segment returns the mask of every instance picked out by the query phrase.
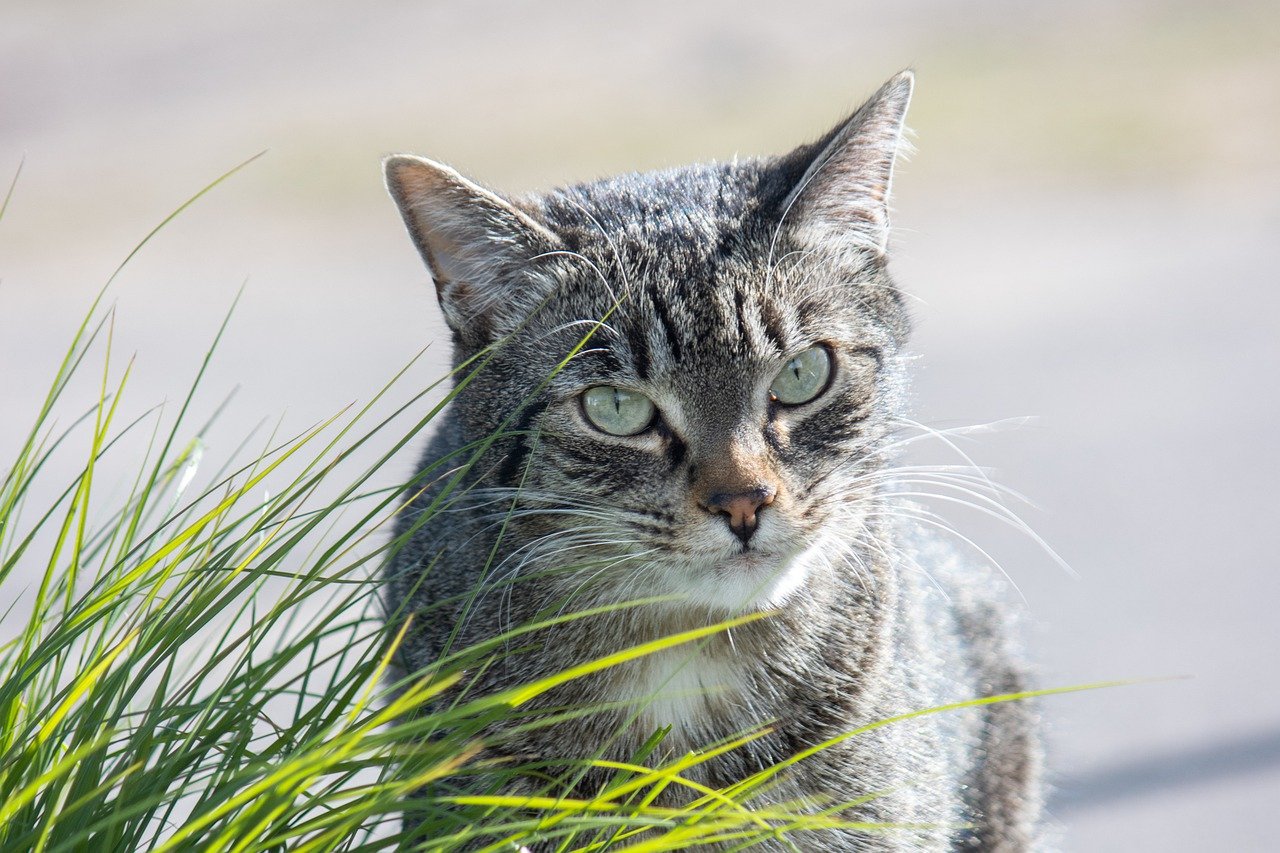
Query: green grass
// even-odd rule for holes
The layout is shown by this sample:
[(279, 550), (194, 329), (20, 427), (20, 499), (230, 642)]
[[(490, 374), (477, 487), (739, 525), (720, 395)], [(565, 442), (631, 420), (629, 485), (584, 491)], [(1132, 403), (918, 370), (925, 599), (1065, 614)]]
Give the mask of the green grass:
[[(496, 695), (431, 702), (463, 678), (463, 667), (500, 653), (502, 641), (456, 652), (395, 685), (385, 675), (400, 636), (383, 628), (377, 570), (390, 548), (385, 523), (403, 502), (403, 489), (372, 486), (383, 464), (422, 433), (449, 398), (428, 408), (423, 389), (387, 417), (376, 417), (403, 372), (370, 399), (292, 437), (271, 437), (258, 452), (233, 452), (211, 475), (201, 427), (188, 419), (221, 329), (173, 419), (154, 411), (126, 424), (118, 419), (131, 368), (111, 358), (112, 317), (100, 293), (76, 332), (26, 436), (0, 482), (0, 635), (0, 848), (7, 851), (262, 850), (389, 850), (402, 843), (399, 812), (412, 795), (423, 818), (413, 841), (435, 851), (469, 846), (501, 851), (551, 839), (562, 850), (600, 850), (626, 843), (638, 850), (677, 850), (716, 840), (741, 848), (795, 830), (841, 824), (839, 804), (818, 813), (746, 805), (799, 756), (722, 791), (706, 789), (684, 778), (689, 768), (758, 737), (759, 731), (655, 767), (648, 764), (659, 734), (628, 763), (568, 759), (552, 768), (486, 763), (480, 756), (494, 719), (546, 724), (525, 709), (555, 685), (654, 651), (699, 639), (759, 614), (641, 646)], [(436, 781), (483, 772), (500, 793), (502, 779), (534, 773), (550, 780), (542, 797), (463, 795)], [(104, 499), (96, 475), (101, 464), (147, 434), (146, 451), (120, 460), (132, 476), (124, 498)], [(568, 798), (555, 780), (572, 780), (588, 765), (612, 770), (614, 781), (590, 799)], [(496, 435), (422, 476), (446, 478), (445, 498)], [(78, 459), (77, 474), (38, 506), (58, 459)], [(692, 804), (676, 809), (654, 806), (657, 793), (674, 784), (693, 790)], [(88, 404), (68, 397), (72, 377), (89, 371), (96, 376), (97, 394)], [(541, 625), (517, 626), (508, 637), (523, 636), (582, 614), (566, 614)], [(225, 176), (180, 207), (129, 254), (125, 264), (168, 222)], [(383, 451), (371, 465), (354, 466), (361, 447)], [(483, 367), (484, 355), (457, 375), (460, 386)], [(57, 416), (81, 406), (69, 427), (55, 427)], [(267, 481), (288, 481), (264, 497)], [(409, 430), (399, 424), (424, 408)]]

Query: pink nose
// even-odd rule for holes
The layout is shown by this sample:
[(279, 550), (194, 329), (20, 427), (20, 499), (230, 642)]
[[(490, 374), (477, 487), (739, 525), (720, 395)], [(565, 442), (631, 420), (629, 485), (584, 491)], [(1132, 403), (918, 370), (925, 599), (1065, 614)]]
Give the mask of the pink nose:
[(760, 486), (748, 491), (733, 493), (715, 493), (710, 496), (705, 507), (711, 514), (724, 514), (732, 531), (744, 544), (748, 543), (758, 526), (757, 512), (763, 507), (772, 503), (776, 494), (776, 488), (769, 486)]

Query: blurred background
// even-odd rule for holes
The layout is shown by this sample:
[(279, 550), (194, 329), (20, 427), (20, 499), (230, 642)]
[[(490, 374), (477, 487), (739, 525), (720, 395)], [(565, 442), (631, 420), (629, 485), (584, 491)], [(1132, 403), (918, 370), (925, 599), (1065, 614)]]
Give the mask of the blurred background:
[[(896, 178), (896, 277), (918, 300), (916, 418), (936, 428), (1034, 418), (963, 439), (965, 452), (1036, 504), (1021, 514), (1080, 575), (1073, 579), (1026, 537), (958, 507), (937, 507), (1005, 566), (1027, 599), (1030, 645), (1045, 685), (1180, 675), (1184, 678), (1048, 699), (1055, 818), (1067, 850), (1275, 850), (1272, 809), (1280, 793), (1280, 633), (1273, 611), (1280, 594), (1280, 457), (1273, 439), (1280, 395), (1280, 4), (1219, 2), (673, 2), (271, 3), (230, 0), (213, 4), (6, 1), (0, 11), (0, 178), (24, 167), (0, 231), (0, 469), (7, 467), (91, 298), (133, 246), (191, 193), (261, 149), (268, 153), (182, 214), (133, 260), (113, 286), (116, 373), (137, 352), (123, 414), (180, 399), (241, 285), (245, 292), (194, 409), (193, 429), (237, 386), (239, 390), (207, 438), (210, 455), (227, 454), (263, 418), (299, 430), (354, 400), (365, 400), (428, 343), (432, 347), (406, 378), (400, 400), (441, 375), (447, 346), (429, 282), (380, 183), (379, 157), (400, 150), (430, 155), (502, 189), (519, 192), (621, 171), (784, 151), (821, 133), (903, 66), (919, 72), (911, 120), (919, 149)], [(382, 474), (388, 484), (410, 471), (412, 452)], [(90, 406), (97, 375), (78, 390)]]

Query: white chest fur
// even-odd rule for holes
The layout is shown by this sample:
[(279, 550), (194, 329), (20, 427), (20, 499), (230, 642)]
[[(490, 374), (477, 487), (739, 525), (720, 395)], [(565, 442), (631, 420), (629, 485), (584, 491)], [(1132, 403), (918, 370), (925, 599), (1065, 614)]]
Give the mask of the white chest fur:
[(644, 727), (651, 729), (669, 725), (677, 731), (691, 731), (706, 727), (710, 717), (747, 704), (746, 687), (741, 665), (732, 659), (709, 654), (698, 648), (682, 647), (652, 655), (640, 660), (618, 685), (618, 699), (635, 703)]

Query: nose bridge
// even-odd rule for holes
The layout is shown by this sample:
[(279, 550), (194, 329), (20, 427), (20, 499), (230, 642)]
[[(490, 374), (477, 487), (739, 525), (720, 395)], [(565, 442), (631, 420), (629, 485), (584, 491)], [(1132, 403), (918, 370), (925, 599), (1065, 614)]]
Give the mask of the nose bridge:
[(762, 480), (769, 479), (765, 444), (761, 430), (754, 425), (746, 412), (734, 412), (732, 416), (707, 426), (702, 432), (695, 454), (696, 471), (695, 490), (704, 493), (735, 493), (750, 490), (760, 485)]
[(735, 413), (736, 416), (705, 427), (697, 443), (694, 460), (697, 468), (696, 483), (709, 490), (720, 492), (736, 492), (752, 489), (771, 478), (770, 466), (762, 425), (756, 423), (749, 413)]
[(724, 520), (746, 548), (758, 526), (758, 511), (774, 502), (780, 485), (770, 460), (760, 417), (747, 393), (736, 398), (721, 396), (704, 400), (703, 419), (692, 442), (691, 495), (700, 508)]

